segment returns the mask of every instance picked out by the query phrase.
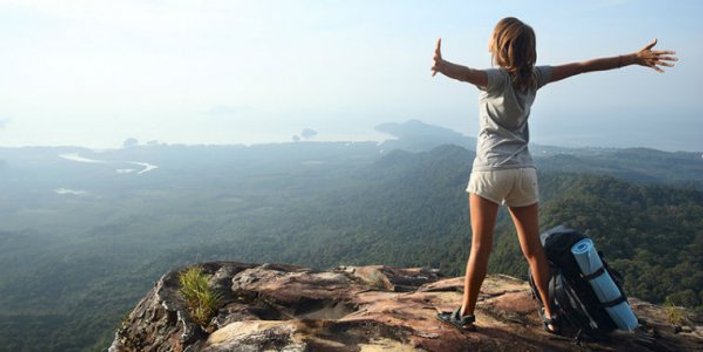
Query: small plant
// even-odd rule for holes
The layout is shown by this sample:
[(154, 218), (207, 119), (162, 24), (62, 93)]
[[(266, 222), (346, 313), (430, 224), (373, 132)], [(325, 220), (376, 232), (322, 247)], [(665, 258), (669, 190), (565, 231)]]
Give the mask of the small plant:
[(679, 326), (683, 325), (685, 321), (685, 313), (684, 309), (673, 304), (671, 301), (667, 300), (664, 305), (668, 320), (672, 325)]
[(196, 266), (187, 269), (180, 274), (179, 279), (181, 287), (180, 292), (185, 299), (190, 315), (196, 323), (202, 326), (207, 325), (216, 312), (221, 301), (221, 295), (213, 290), (208, 285), (209, 276), (203, 272), (202, 268)]

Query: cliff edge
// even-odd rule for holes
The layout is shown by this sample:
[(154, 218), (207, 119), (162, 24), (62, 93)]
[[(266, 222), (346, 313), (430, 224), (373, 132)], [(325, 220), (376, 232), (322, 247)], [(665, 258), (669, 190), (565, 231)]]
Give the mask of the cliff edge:
[(503, 275), (489, 275), (484, 282), (476, 310), (477, 332), (462, 332), (437, 320), (435, 316), (437, 310), (451, 310), (460, 305), (464, 277), (446, 278), (436, 270), (425, 268), (398, 268), (379, 265), (365, 266), (341, 266), (324, 272), (298, 266), (277, 264), (254, 264), (231, 262), (212, 262), (199, 265), (209, 277), (208, 286), (221, 295), (214, 317), (204, 326), (195, 323), (180, 291), (179, 275), (182, 269), (165, 273), (125, 319), (116, 333), (110, 351), (201, 351), (205, 352), (228, 351), (366, 351), (545, 351), (682, 351), (703, 349), (703, 326), (694, 326), (683, 318), (683, 326), (675, 327), (669, 323), (668, 309), (633, 298), (628, 299), (643, 325), (633, 333), (614, 332), (607, 342), (574, 344), (571, 340), (543, 332), (536, 305), (527, 282)]

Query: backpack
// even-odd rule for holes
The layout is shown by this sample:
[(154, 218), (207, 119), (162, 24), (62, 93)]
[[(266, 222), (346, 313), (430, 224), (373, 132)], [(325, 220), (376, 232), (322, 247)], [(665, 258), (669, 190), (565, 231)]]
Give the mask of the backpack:
[[(609, 333), (616, 329), (616, 325), (605, 309), (627, 300), (622, 289), (623, 279), (618, 272), (608, 266), (601, 251), (597, 251), (603, 263), (603, 269), (610, 274), (621, 293), (619, 298), (611, 302), (601, 303), (591, 287), (587, 279), (583, 277), (571, 251), (571, 247), (576, 243), (588, 237), (562, 225), (551, 229), (541, 234), (540, 238), (550, 267), (549, 296), (552, 312), (558, 314), (558, 325), (559, 335), (572, 338), (575, 343), (582, 341), (607, 341)], [(542, 307), (544, 305), (538, 292), (532, 274), (528, 268), (528, 276), (533, 296)], [(593, 277), (599, 274), (600, 270), (589, 276)]]

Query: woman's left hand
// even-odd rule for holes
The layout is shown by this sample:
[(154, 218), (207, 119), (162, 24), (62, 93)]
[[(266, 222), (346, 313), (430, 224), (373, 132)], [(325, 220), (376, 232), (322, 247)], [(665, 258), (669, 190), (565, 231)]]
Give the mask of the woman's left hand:
[(657, 43), (657, 39), (655, 39), (635, 54), (636, 58), (635, 63), (640, 65), (649, 67), (661, 73), (665, 72), (658, 66), (674, 67), (673, 62), (678, 61), (678, 59), (675, 55), (675, 51), (665, 50), (651, 50)]

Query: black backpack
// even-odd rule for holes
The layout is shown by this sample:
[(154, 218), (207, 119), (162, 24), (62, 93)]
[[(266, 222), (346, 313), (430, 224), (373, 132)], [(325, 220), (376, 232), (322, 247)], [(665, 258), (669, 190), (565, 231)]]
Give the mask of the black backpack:
[[(570, 250), (573, 245), (587, 236), (562, 225), (551, 229), (541, 234), (540, 238), (550, 267), (549, 296), (552, 312), (558, 315), (558, 329), (560, 335), (572, 338), (575, 343), (582, 341), (607, 341), (609, 333), (617, 328), (605, 309), (627, 300), (622, 289), (623, 281), (622, 276), (616, 271), (608, 266), (601, 251), (597, 251), (603, 263), (603, 270), (598, 270), (587, 278), (583, 276)], [(599, 302), (587, 279), (597, 277), (604, 269), (609, 273), (622, 294), (618, 299), (604, 303)], [(528, 268), (528, 277), (534, 298), (543, 306), (532, 275)]]

